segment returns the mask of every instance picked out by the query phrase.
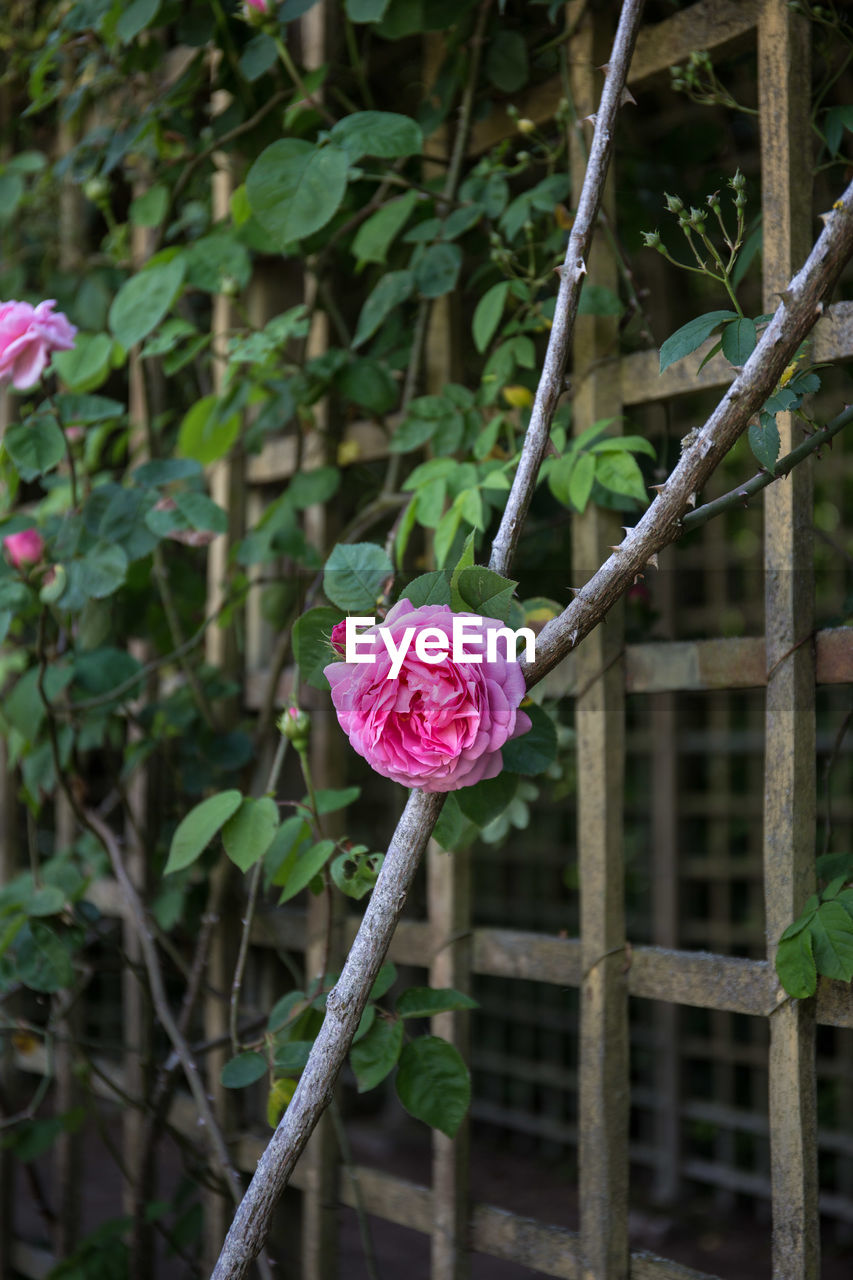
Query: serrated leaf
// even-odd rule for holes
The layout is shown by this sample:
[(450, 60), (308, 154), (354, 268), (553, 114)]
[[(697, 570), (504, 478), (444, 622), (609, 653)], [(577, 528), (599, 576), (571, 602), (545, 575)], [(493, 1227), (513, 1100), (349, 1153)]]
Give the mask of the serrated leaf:
[(444, 1133), (451, 1138), (455, 1136), (470, 1105), (471, 1090), (469, 1073), (461, 1056), (453, 1046), (438, 1037), (426, 1036), (409, 1043), (402, 1052), (395, 1084), (399, 1099), (410, 1114)]
[(354, 1043), (350, 1051), (350, 1063), (356, 1077), (359, 1093), (365, 1092), (381, 1083), (397, 1063), (403, 1043), (403, 1022), (397, 1019), (377, 1018), (367, 1033), (358, 1043)]
[(787, 992), (796, 998), (806, 998), (813, 995), (816, 989), (817, 975), (810, 931), (806, 930), (798, 933), (792, 938), (781, 940), (776, 953), (776, 970), (780, 981)]
[(749, 444), (756, 459), (760, 465), (770, 472), (774, 470), (779, 455), (781, 442), (779, 432), (774, 418), (767, 414), (762, 414), (760, 423), (751, 423), (748, 430)]
[(504, 770), (530, 776), (541, 774), (553, 763), (557, 754), (557, 734), (553, 720), (544, 710), (535, 704), (522, 708), (532, 721), (532, 727), (528, 732), (510, 740), (501, 748)]
[(481, 566), (474, 566), (461, 570), (456, 578), (456, 589), (462, 602), (463, 609), (472, 611), (486, 617), (494, 618), (504, 622), (508, 621), (513, 595), (518, 583)]
[(707, 313), (689, 322), (680, 328), (663, 343), (660, 353), (660, 373), (674, 363), (695, 351), (723, 321), (737, 318), (736, 313), (729, 310), (720, 310)]
[(324, 592), (330, 601), (344, 611), (356, 613), (362, 610), (373, 608), (386, 581), (393, 576), (393, 566), (385, 549), (374, 543), (343, 543), (336, 546), (329, 557), (324, 568), (323, 585)]
[(721, 345), (723, 353), (732, 365), (739, 367), (744, 365), (754, 350), (757, 342), (756, 326), (753, 320), (749, 318), (740, 318), (726, 325), (722, 333)]
[(810, 927), (815, 962), (819, 972), (827, 977), (848, 982), (853, 978), (853, 920), (838, 900), (821, 903)]
[(239, 790), (231, 789), (207, 798), (193, 808), (183, 819), (174, 833), (164, 874), (171, 874), (192, 864), (201, 854), (216, 834), (241, 805), (243, 798)]
[(274, 142), (261, 153), (250, 168), (246, 180), (246, 194), (254, 216), (280, 250), (322, 228), (334, 216), (344, 197), (350, 160), (347, 152), (336, 146), (319, 147), (300, 139), (284, 138)]
[(452, 988), (411, 987), (402, 992), (396, 1003), (396, 1015), (401, 1018), (426, 1018), (440, 1013), (474, 1009), (480, 1006), (472, 997)]
[(450, 604), (450, 574), (446, 571), (432, 571), (413, 580), (403, 592), (401, 598), (407, 598), (414, 607), (432, 604)]
[(268, 1065), (264, 1056), (254, 1051), (247, 1051), (236, 1056), (226, 1062), (221, 1071), (220, 1082), (225, 1088), (243, 1088), (255, 1083), (266, 1075), (268, 1071)]
[(278, 807), (271, 797), (256, 799), (246, 797), (239, 808), (225, 823), (222, 829), (222, 836), (225, 853), (244, 873), (263, 857), (271, 845), (279, 825)]

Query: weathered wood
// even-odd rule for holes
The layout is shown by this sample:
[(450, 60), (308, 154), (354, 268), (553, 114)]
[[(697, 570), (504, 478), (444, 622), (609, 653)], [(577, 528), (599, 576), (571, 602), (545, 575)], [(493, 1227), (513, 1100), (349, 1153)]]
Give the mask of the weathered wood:
[[(809, 459), (783, 484), (772, 486), (765, 492), (765, 622), (768, 672), (764, 802), (765, 902), (769, 960), (773, 960), (779, 935), (798, 914), (814, 884), (815, 781), (814, 652), (807, 640), (813, 624), (812, 467)], [(763, 256), (763, 305), (772, 309), (791, 272), (805, 257), (810, 229), (809, 203), (802, 194), (811, 190), (809, 110), (810, 78), (810, 25), (782, 0), (766, 0), (758, 25), (758, 69), (764, 227), (769, 228)], [(814, 1003), (784, 1000), (770, 1020), (769, 1101), (773, 1202), (773, 1280), (813, 1280), (820, 1272), (814, 1052)], [(783, 455), (795, 444), (792, 414), (778, 417)]]
[[(575, 660), (580, 695), (574, 704), (577, 745), (577, 831), (580, 892), (581, 974), (578, 1124), (580, 1235), (583, 1272), (597, 1280), (625, 1280), (628, 1273), (628, 1166), (629, 1056), (624, 907), (623, 818), (624, 749), (624, 678), (618, 659), (622, 643), (622, 613), (619, 607), (610, 614), (607, 627), (598, 628), (579, 648)], [(619, 337), (615, 317), (578, 316), (574, 330), (573, 377), (578, 389), (574, 399), (573, 428), (579, 434), (597, 420), (621, 416), (618, 382), (596, 367), (599, 352), (613, 349)], [(604, 30), (582, 2), (568, 5), (569, 22), (581, 21), (572, 46), (571, 87), (578, 118), (595, 113), (601, 75), (594, 68), (605, 60)], [(607, 554), (606, 547), (618, 541), (619, 525), (616, 515), (592, 505), (572, 522), (572, 581), (583, 581)], [(618, 288), (616, 264), (602, 236), (595, 237), (590, 254), (587, 280), (598, 287)], [(579, 131), (570, 136), (572, 185), (578, 190), (587, 167), (586, 140)], [(607, 185), (603, 205), (613, 211), (613, 179)]]

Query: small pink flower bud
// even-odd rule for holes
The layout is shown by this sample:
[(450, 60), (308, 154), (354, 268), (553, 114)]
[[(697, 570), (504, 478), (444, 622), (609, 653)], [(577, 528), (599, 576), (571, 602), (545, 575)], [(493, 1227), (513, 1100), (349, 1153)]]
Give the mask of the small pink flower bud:
[(44, 550), (44, 540), (35, 528), (18, 532), (3, 539), (3, 544), (8, 561), (15, 569), (23, 569), (38, 562), (42, 558)]

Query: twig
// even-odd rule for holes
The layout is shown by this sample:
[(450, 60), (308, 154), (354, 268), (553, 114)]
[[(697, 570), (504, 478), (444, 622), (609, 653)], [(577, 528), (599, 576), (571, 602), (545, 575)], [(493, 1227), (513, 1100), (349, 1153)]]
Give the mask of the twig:
[(572, 339), (575, 319), (593, 235), (596, 226), (614, 141), (616, 115), (622, 103), (625, 84), (643, 9), (643, 0), (624, 0), (595, 123), (595, 130), (583, 185), (563, 265), (552, 328), (527, 432), (512, 488), (492, 549), (490, 569), (505, 575), (510, 567), (536, 482), (559, 399), (564, 389), (564, 373)]
[[(235, 1056), (238, 1051), (237, 1025), (241, 990), (249, 946), (251, 929), (257, 902), (263, 865), (263, 861), (259, 859), (252, 871), (249, 892), (231, 991), (229, 1013), (229, 1029), (232, 1051)], [(275, 793), (288, 746), (288, 739), (282, 734), (280, 738), (264, 792), (267, 795)]]
[(745, 506), (748, 499), (779, 479), (788, 476), (795, 466), (826, 444), (847, 425), (853, 420), (853, 405), (850, 405), (829, 423), (808, 436), (801, 444), (778, 461), (772, 471), (763, 470), (732, 491), (686, 514), (681, 522), (683, 532), (687, 532), (702, 525), (724, 511), (739, 506)]

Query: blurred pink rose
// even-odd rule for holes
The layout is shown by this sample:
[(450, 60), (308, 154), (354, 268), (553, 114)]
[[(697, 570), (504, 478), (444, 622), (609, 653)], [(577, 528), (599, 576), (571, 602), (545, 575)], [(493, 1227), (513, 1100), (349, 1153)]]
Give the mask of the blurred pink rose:
[(38, 562), (42, 557), (44, 549), (44, 540), (36, 529), (32, 528), (8, 536), (2, 540), (6, 556), (13, 567), (21, 569)]
[(253, 9), (261, 14), (266, 14), (269, 10), (268, 0), (245, 0), (246, 9)]
[(17, 389), (26, 389), (34, 385), (41, 376), (53, 352), (73, 349), (76, 330), (63, 313), (51, 314), (56, 300), (41, 301), (35, 308), (30, 303), (11, 300), (0, 304), (0, 379), (10, 378)]
[[(505, 640), (497, 640), (497, 660), (486, 660), (486, 634), (503, 626), (502, 622), (472, 614), (456, 614), (446, 605), (413, 606), (407, 599), (398, 601), (381, 624), (399, 652), (407, 628), (414, 628), (410, 644), (396, 677), (389, 677), (394, 665), (378, 627), (358, 632), (361, 656), (373, 653), (376, 662), (334, 662), (325, 668), (338, 718), (354, 749), (365, 758), (375, 771), (400, 783), (429, 792), (449, 792), (496, 776), (502, 769), (501, 747), (509, 740), (528, 731), (532, 722), (518, 707), (525, 694), (525, 683), (519, 664), (505, 657)], [(453, 661), (452, 650), (453, 619), (475, 619), (463, 645), (466, 653), (483, 655), (480, 664)], [(434, 633), (423, 650), (434, 657), (445, 636), (449, 653), (439, 662), (427, 663), (415, 654), (417, 635), (428, 627)]]

